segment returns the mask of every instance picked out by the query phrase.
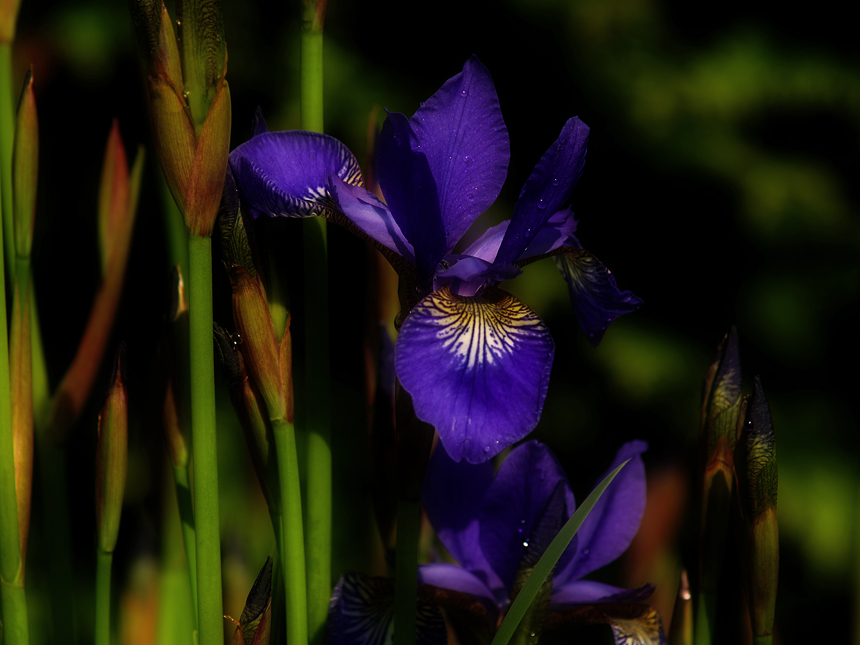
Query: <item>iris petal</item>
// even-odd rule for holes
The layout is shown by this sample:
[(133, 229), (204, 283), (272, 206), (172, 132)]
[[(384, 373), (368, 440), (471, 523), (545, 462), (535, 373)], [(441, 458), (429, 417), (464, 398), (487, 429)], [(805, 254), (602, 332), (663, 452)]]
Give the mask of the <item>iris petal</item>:
[(339, 210), (357, 227), (366, 235), (413, 263), (415, 262), (413, 247), (406, 238), (386, 205), (365, 189), (359, 186), (351, 186), (343, 181), (338, 177), (333, 177), (331, 183), (331, 191), (335, 202)]
[(624, 461), (630, 460), (613, 481), (584, 521), (578, 532), (579, 541), (576, 556), (566, 568), (559, 568), (555, 581), (562, 586), (569, 580), (578, 580), (591, 572), (612, 562), (626, 551), (638, 530), (644, 512), (646, 497), (646, 487), (645, 470), (641, 455), (648, 447), (644, 441), (633, 441), (625, 444), (619, 449), (610, 467), (597, 481), (601, 480)]
[(476, 57), (472, 56), (464, 65), (463, 71), (450, 79), (420, 107), (410, 121), (419, 150), (425, 155), (436, 184), (441, 215), (446, 237), (446, 252), (450, 252), (476, 218), (495, 201), (505, 180), (510, 156), (509, 139), (490, 73)]
[(584, 166), (589, 128), (575, 116), (565, 124), (559, 137), (543, 156), (524, 185), (514, 209), (511, 221), (496, 257), (497, 262), (512, 263), (520, 257), (550, 217), (559, 211), (569, 199), (582, 173)]
[[(480, 546), (486, 558), (508, 589), (512, 588), (515, 576), (525, 553), (531, 548), (530, 540), (539, 525), (556, 525), (555, 533), (574, 511), (575, 503), (564, 472), (554, 455), (541, 442), (529, 441), (513, 450), (502, 465), (486, 495), (480, 513)], [(556, 497), (559, 503), (551, 506), (557, 517), (553, 518), (546, 517), (548, 504)], [(561, 485), (560, 495), (557, 489)]]
[(436, 182), (424, 153), (419, 149), (410, 123), (403, 114), (389, 113), (379, 136), (377, 166), (380, 186), (393, 217), (415, 251), (415, 260), (420, 280), (424, 283), (428, 282), (436, 266), (446, 251), (445, 232), (441, 216)]
[(328, 188), (330, 176), (335, 175), (348, 184), (361, 185), (362, 181), (359, 165), (350, 151), (336, 139), (320, 134), (302, 131), (263, 132), (236, 148), (230, 155), (230, 164), (239, 187), (255, 214), (262, 213), (271, 216), (304, 217), (330, 214), (333, 204)]
[[(392, 643), (394, 626), (394, 587), (392, 579), (368, 577), (356, 574), (345, 574), (337, 584), (330, 605), (326, 642), (332, 645), (386, 645)], [(443, 645), (447, 643), (447, 632), (443, 616), (438, 606), (427, 602), (418, 602), (416, 645)]]
[(475, 465), (461, 461), (456, 463), (448, 455), (443, 446), (437, 446), (428, 464), (422, 491), (422, 503), (429, 519), (439, 539), (451, 555), (464, 567), (472, 571), (484, 571), (485, 577), (490, 568), (480, 550), (478, 516), (483, 499), (493, 480), (494, 468), (490, 461)]
[(577, 249), (555, 257), (557, 265), (567, 283), (573, 307), (578, 321), (592, 345), (596, 347), (600, 343), (608, 325), (614, 320), (624, 314), (637, 310), (643, 301), (629, 291), (620, 291), (611, 272), (595, 257), (583, 249)]
[[(479, 577), (468, 570), (457, 565), (446, 563), (436, 563), (432, 564), (418, 565), (418, 580), (420, 585), (431, 585), (439, 588), (462, 592), (480, 600), (490, 614), (495, 617), (498, 611), (497, 603), (498, 601), (492, 590)], [(502, 601), (507, 599), (506, 593), (502, 597)]]
[(579, 580), (563, 585), (554, 585), (550, 604), (555, 608), (566, 606), (604, 602), (639, 602), (645, 600), (653, 594), (655, 587), (649, 584), (633, 589), (627, 589), (589, 580)]
[(435, 427), (448, 454), (456, 461), (465, 459), (471, 463), (481, 463), (528, 434), (537, 425), (546, 395), (554, 350), (554, 344), (547, 328), (538, 316), (513, 296), (495, 288), (486, 289), (481, 295), (471, 298), (455, 296), (446, 286), (420, 301), (404, 322), (395, 350), (396, 370), (402, 384), (412, 397), (417, 416)]

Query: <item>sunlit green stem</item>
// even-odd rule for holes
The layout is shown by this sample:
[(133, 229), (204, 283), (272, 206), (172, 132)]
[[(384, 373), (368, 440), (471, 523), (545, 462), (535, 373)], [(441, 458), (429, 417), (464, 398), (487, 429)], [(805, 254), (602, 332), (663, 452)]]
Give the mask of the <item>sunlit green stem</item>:
[(2, 579), (0, 583), (0, 598), (3, 622), (4, 643), (26, 645), (29, 641), (29, 636), (27, 618), (27, 606), (24, 585), (20, 580), (11, 582)]
[(193, 623), (196, 632), (198, 623), (197, 572), (196, 542), (194, 518), (194, 513), (189, 476), (189, 470), (187, 466), (173, 467), (175, 488), (182, 531), (182, 535), (188, 566), (189, 578), (193, 612)]
[(158, 615), (156, 641), (159, 645), (187, 645), (194, 642), (192, 634), (197, 619), (196, 608), (191, 606), (189, 577), (186, 565), (185, 549), (183, 545), (180, 526), (182, 522), (177, 497), (174, 493), (179, 491), (175, 480), (172, 476), (165, 489), (162, 517), (162, 553), (159, 580)]
[(95, 633), (95, 645), (109, 645), (110, 641), (111, 589), (111, 575), (113, 552), (97, 551), (96, 575)]
[[(25, 643), (29, 641), (27, 618), (27, 607), (23, 580), (16, 494), (9, 370), (8, 335), (6, 312), (6, 286), (5, 273), (0, 279), (0, 614), (3, 624), (5, 643)], [(8, 45), (0, 45), (0, 86), (10, 79), (1, 70), (8, 70), (8, 58), (9, 54)], [(11, 189), (4, 181), (0, 183), (0, 199), (5, 200)], [(3, 110), (0, 105), (0, 136), (4, 137), (13, 130), (2, 130), (4, 122), (2, 118)], [(0, 271), (6, 265), (0, 258)], [(4, 241), (0, 240), (0, 254), (3, 248)], [(0, 142), (0, 154), (2, 154), (4, 144)], [(14, 262), (14, 252), (8, 257)], [(0, 89), (0, 103), (4, 94)], [(11, 239), (11, 231), (6, 237)]]
[(197, 567), (198, 623), (200, 645), (220, 645), (223, 641), (223, 623), (217, 460), (214, 377), (213, 373), (214, 363), (212, 301), (211, 238), (191, 235), (189, 239), (190, 284), (189, 289), (189, 324), (192, 444), (194, 467), (194, 491)]
[(286, 600), (287, 642), (291, 645), (307, 645), (308, 637), (305, 556), (300, 485), (294, 425), (282, 420), (273, 420), (272, 425), (276, 448), (279, 473), (281, 510), (281, 525), (279, 545)]
[(13, 229), (14, 221), (12, 210), (12, 153), (14, 140), (15, 122), (15, 101), (13, 95), (12, 50), (12, 43), (0, 43), (0, 201), (2, 205), (6, 268), (10, 284), (14, 281), (15, 269), (15, 246)]
[(420, 527), (420, 502), (400, 499), (398, 503), (397, 518), (395, 577), (395, 622), (394, 639), (395, 645), (414, 645), (416, 637), (417, 613), (417, 575), (418, 543)]
[[(331, 405), (329, 375), (327, 257), (326, 222), (321, 218), (308, 218), (303, 223), (305, 284), (306, 390), (307, 394), (305, 414), (307, 435), (307, 555), (309, 628), (312, 642), (316, 645), (322, 643), (331, 592), (332, 504), (332, 483), (330, 413)], [(323, 34), (321, 24), (314, 20), (314, 7), (305, 7), (301, 43), (301, 123), (304, 130), (323, 132)]]

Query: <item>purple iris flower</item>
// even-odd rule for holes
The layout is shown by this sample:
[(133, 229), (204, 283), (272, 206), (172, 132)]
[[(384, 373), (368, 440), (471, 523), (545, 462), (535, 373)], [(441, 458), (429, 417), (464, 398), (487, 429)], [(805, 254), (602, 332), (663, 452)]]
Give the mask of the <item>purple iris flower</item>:
[(555, 347), (549, 331), (534, 311), (495, 285), (519, 274), (523, 265), (553, 254), (569, 288), (576, 315), (588, 338), (597, 345), (610, 321), (639, 307), (641, 301), (629, 291), (620, 292), (610, 271), (578, 244), (574, 215), (566, 206), (583, 171), (589, 128), (577, 118), (570, 119), (524, 185), (510, 220), (492, 228), (460, 254), (454, 249), (476, 218), (495, 201), (504, 183), (509, 160), (509, 140), (490, 73), (474, 56), (410, 118), (390, 112), (378, 139), (377, 170), (385, 204), (361, 186), (352, 155), (334, 139), (302, 132), (272, 133), (263, 131), (231, 153), (230, 162), (241, 193), (255, 212), (290, 216), (325, 215), (371, 240), (399, 272), (404, 320), (396, 346), (395, 365), (398, 378), (412, 398), (417, 416), (435, 427), (448, 454), (455, 460), (482, 463), (532, 431), (538, 422), (546, 395)]
[[(468, 593), (502, 609), (508, 604), (518, 571), (532, 566), (575, 510), (575, 501), (564, 472), (552, 452), (538, 441), (530, 441), (513, 449), (495, 476), (492, 462), (476, 465), (454, 462), (444, 451), (437, 449), (430, 461), (421, 498), (429, 519), (443, 545), (461, 566), (441, 562), (420, 567), (421, 583)], [(558, 562), (553, 575), (551, 607), (645, 599), (654, 589), (649, 585), (631, 591), (583, 579), (588, 574), (616, 560), (629, 546), (638, 529), (645, 508), (646, 492), (645, 472), (641, 454), (648, 448), (644, 441), (633, 441), (622, 446), (601, 480), (624, 461), (631, 459), (615, 478), (586, 519)]]
[[(460, 565), (443, 562), (419, 566), (419, 583), (424, 594), (442, 605), (462, 608), (477, 600), (483, 606), (486, 623), (494, 630), (501, 612), (507, 609), (523, 580), (521, 574), (528, 573), (577, 507), (565, 474), (552, 452), (538, 441), (530, 441), (514, 448), (495, 475), (491, 461), (475, 465), (454, 461), (438, 447), (429, 463), (422, 494), (422, 503), (440, 541)], [(584, 578), (619, 557), (629, 546), (638, 529), (646, 503), (645, 468), (640, 454), (648, 447), (640, 440), (622, 445), (602, 479), (624, 461), (630, 460), (615, 478), (581, 526), (554, 569), (551, 582), (550, 617), (563, 624), (568, 609), (576, 622), (608, 622), (618, 643), (665, 643), (665, 634), (657, 611), (637, 603), (652, 595), (653, 585), (628, 590)], [(330, 623), (331, 642), (340, 645), (381, 641), (372, 637), (390, 626), (392, 600), (370, 588), (370, 582), (354, 575), (344, 577), (331, 604)], [(432, 643), (443, 643), (441, 636), (432, 638)]]

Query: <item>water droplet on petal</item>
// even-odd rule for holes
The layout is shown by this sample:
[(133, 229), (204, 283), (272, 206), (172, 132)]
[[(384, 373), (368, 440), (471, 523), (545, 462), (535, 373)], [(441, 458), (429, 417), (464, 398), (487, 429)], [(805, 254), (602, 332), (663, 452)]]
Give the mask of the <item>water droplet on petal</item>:
[(460, 91), (460, 95), (461, 97), (465, 97), (469, 94), (468, 93), (465, 89)]
[(553, 186), (557, 186), (559, 185), (559, 181), (556, 177), (556, 179), (553, 179), (552, 184)]
[(470, 192), (466, 194), (466, 196), (467, 200), (472, 201), (475, 199), (475, 194), (471, 192)]
[(466, 155), (463, 159), (463, 164), (468, 167), (472, 166), (474, 161), (472, 157), (468, 155)]
[(485, 446), (484, 449), (485, 452), (489, 452), (490, 451), (490, 447), (489, 446)]
[(537, 206), (538, 209), (543, 210), (546, 208), (546, 204), (542, 201), (544, 200), (540, 200)]
[(521, 534), (523, 532), (523, 528), (522, 527), (518, 527), (517, 530), (517, 532)]
[(524, 541), (523, 544), (523, 546), (527, 548), (529, 545), (528, 541)]
[(586, 556), (589, 554), (589, 550), (588, 548), (584, 548), (582, 552), (583, 555)]

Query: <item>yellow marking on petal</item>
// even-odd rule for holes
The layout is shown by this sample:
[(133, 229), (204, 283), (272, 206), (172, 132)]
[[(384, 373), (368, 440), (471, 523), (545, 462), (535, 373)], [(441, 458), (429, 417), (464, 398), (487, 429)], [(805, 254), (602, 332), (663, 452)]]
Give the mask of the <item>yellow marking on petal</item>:
[(495, 288), (486, 289), (480, 296), (466, 297), (456, 295), (446, 286), (424, 299), (416, 308), (424, 311), (439, 328), (437, 338), (443, 342), (443, 347), (460, 358), (471, 369), (483, 364), (492, 365), (497, 360), (513, 354), (518, 342), (545, 332), (545, 326), (538, 316), (514, 296)]

